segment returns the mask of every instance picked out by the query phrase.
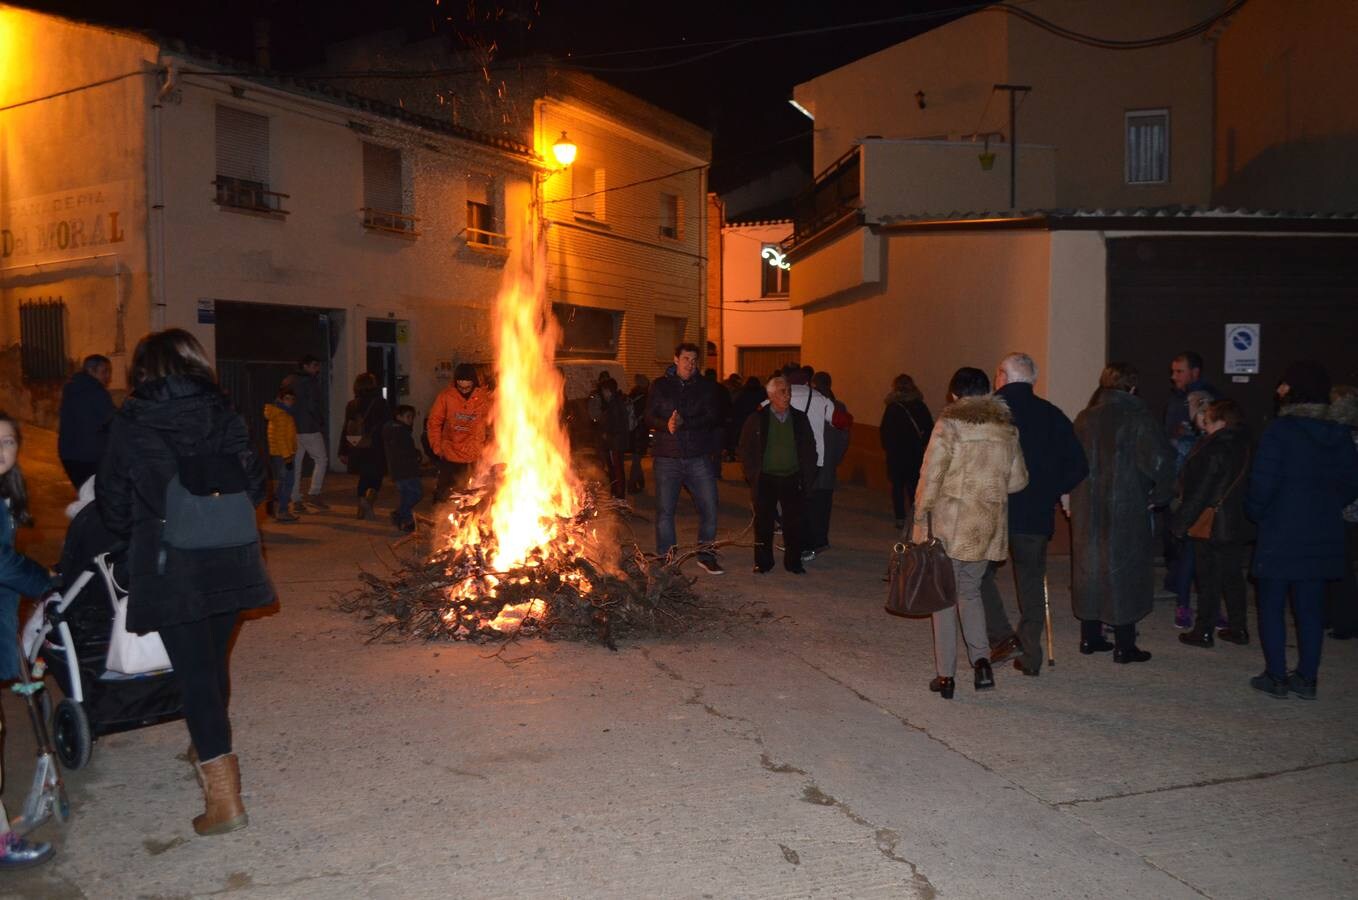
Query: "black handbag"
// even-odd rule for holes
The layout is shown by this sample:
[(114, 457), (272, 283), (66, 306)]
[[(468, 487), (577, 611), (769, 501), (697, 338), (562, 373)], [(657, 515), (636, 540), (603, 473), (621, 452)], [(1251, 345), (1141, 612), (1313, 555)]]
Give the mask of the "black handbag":
[(920, 617), (950, 608), (956, 603), (956, 585), (952, 563), (942, 543), (932, 532), (932, 513), (926, 517), (928, 538), (921, 543), (899, 542), (894, 545), (888, 569), (889, 594), (884, 610), (891, 615)]

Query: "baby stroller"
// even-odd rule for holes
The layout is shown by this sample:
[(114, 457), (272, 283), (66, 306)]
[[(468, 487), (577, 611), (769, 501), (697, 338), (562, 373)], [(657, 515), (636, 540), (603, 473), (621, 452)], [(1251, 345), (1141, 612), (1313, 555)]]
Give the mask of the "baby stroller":
[(40, 605), (24, 628), (23, 654), (30, 663), (40, 657), (59, 685), (65, 697), (50, 711), (52, 739), (58, 760), (65, 769), (78, 769), (88, 764), (94, 740), (103, 735), (167, 721), (182, 716), (179, 686), (169, 669), (143, 675), (126, 675), (108, 670), (106, 663), (114, 616), (113, 600), (126, 598), (126, 576), (122, 566), (126, 546), (107, 531), (94, 504), (90, 502), (72, 519), (62, 551), (61, 572), (64, 584), (63, 592)]

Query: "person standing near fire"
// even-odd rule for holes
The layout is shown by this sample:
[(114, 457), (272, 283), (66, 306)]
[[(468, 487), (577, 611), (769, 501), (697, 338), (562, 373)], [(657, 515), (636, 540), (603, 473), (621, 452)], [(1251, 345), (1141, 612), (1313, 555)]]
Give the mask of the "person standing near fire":
[(454, 369), (454, 383), (439, 394), (427, 419), (426, 433), (436, 459), (438, 474), (435, 496), (435, 502), (446, 502), (452, 491), (462, 488), (470, 476), (472, 467), (480, 457), (488, 438), (487, 426), (491, 403), (490, 393), (480, 385), (475, 366), (462, 362)]
[[(657, 505), (656, 522), (657, 553), (664, 556), (676, 548), (675, 514), (680, 492), (686, 485), (693, 495), (699, 514), (699, 545), (705, 548), (715, 540), (718, 508), (716, 474), (710, 461), (719, 444), (719, 411), (715, 391), (720, 388), (698, 373), (698, 347), (691, 343), (681, 343), (675, 349), (673, 365), (651, 385), (646, 404), (646, 423), (656, 434), (653, 450)], [(713, 549), (703, 549), (697, 556), (698, 565), (711, 575), (722, 575), (724, 571)]]

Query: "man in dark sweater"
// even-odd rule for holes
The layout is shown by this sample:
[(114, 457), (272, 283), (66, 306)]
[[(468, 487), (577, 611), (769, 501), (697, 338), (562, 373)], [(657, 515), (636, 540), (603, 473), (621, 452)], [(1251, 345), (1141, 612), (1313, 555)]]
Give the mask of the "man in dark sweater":
[(806, 538), (805, 498), (814, 485), (817, 470), (815, 442), (811, 424), (805, 413), (791, 407), (790, 385), (780, 375), (767, 382), (769, 404), (748, 417), (742, 429), (739, 452), (746, 479), (752, 490), (755, 519), (754, 573), (764, 574), (773, 568), (773, 530), (775, 509), (781, 506), (785, 546), (783, 567), (794, 574), (805, 574), (801, 556)]
[(719, 448), (719, 420), (715, 392), (721, 389), (701, 376), (697, 368), (698, 348), (693, 343), (681, 343), (675, 349), (674, 364), (651, 385), (646, 404), (646, 425), (655, 431), (653, 452), (656, 487), (656, 524), (657, 554), (666, 555), (676, 547), (675, 513), (681, 489), (686, 486), (692, 494), (699, 514), (697, 565), (709, 574), (720, 575), (725, 572), (712, 545), (716, 537), (718, 510), (717, 478), (712, 465), (712, 457)]
[(1029, 474), (1028, 486), (1009, 497), (1009, 543), (1020, 615), (1017, 635), (1010, 625), (995, 580), (993, 563), (981, 582), (992, 661), (1000, 662), (1021, 649), (1022, 655), (1013, 665), (1028, 675), (1039, 675), (1043, 659), (1041, 641), (1046, 605), (1046, 549), (1055, 529), (1055, 508), (1061, 499), (1088, 476), (1088, 462), (1069, 419), (1059, 408), (1034, 394), (1033, 384), (1037, 376), (1037, 364), (1026, 353), (1011, 353), (999, 363), (995, 376), (996, 394), (1009, 405)]
[(114, 406), (107, 387), (111, 379), (111, 362), (106, 356), (90, 355), (84, 359), (81, 370), (75, 373), (63, 387), (59, 415), (58, 456), (73, 486), (77, 489), (96, 472), (107, 442), (107, 427), (114, 413)]

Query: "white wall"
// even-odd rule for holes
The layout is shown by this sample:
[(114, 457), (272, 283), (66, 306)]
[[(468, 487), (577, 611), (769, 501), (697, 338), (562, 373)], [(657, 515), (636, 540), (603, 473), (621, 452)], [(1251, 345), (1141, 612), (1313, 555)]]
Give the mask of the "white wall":
[[(776, 346), (799, 346), (802, 342), (802, 312), (790, 308), (788, 298), (761, 299), (762, 272), (769, 264), (760, 255), (764, 243), (779, 243), (790, 235), (792, 228), (790, 221), (767, 224), (726, 226), (722, 231), (723, 282), (722, 301), (724, 321), (723, 372), (739, 372), (739, 351), (743, 347)], [(740, 372), (743, 376), (763, 373)]]
[[(445, 383), (434, 378), (438, 361), (484, 361), (491, 358), (490, 309), (499, 285), (504, 258), (467, 249), (463, 235), (468, 176), (492, 176), (498, 222), (514, 228), (530, 198), (530, 177), (526, 166), (492, 150), (436, 134), (394, 127), (350, 111), (245, 85), (243, 97), (235, 97), (221, 80), (189, 76), (184, 81), (179, 102), (164, 109), (168, 306), (165, 323), (192, 329), (210, 350), (215, 344), (212, 326), (196, 322), (197, 301), (202, 298), (315, 307), (342, 311), (345, 325), (332, 371), (332, 426), (354, 375), (365, 368), (365, 320), (392, 318), (411, 322), (407, 357), (412, 393), (401, 400), (416, 406), (422, 416)], [(270, 189), (291, 195), (283, 204), (290, 214), (280, 220), (221, 208), (213, 201), (215, 170), (215, 107), (219, 102), (270, 118)], [(419, 217), (417, 240), (363, 228), (362, 142), (366, 140), (403, 149), (407, 212)], [(369, 123), (374, 133), (363, 136), (347, 126), (351, 120)]]

